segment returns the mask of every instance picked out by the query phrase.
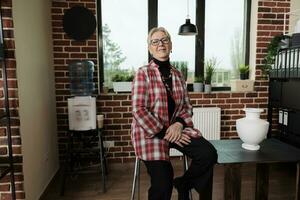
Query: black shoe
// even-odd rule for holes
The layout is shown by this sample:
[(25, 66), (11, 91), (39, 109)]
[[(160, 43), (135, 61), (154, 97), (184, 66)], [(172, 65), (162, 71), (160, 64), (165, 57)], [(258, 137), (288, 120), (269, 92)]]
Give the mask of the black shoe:
[(178, 195), (178, 200), (190, 200), (189, 195), (189, 191), (186, 187), (182, 180), (182, 177), (178, 177), (174, 179), (173, 184), (176, 189), (177, 189)]

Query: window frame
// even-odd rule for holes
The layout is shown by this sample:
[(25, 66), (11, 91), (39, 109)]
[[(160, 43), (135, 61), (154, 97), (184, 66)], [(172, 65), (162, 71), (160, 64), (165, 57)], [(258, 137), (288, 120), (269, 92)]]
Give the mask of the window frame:
[[(196, 35), (195, 46), (195, 76), (200, 76), (198, 75), (204, 76), (204, 66), (205, 32), (205, 0), (196, 0), (196, 25), (198, 28), (198, 35)], [(97, 14), (97, 19), (98, 41), (98, 63), (99, 83), (100, 87), (99, 88), (101, 92), (103, 91), (104, 79), (103, 43), (102, 26), (102, 11), (101, 0), (96, 0)], [(244, 0), (245, 4), (244, 8), (246, 13), (244, 21), (245, 27), (244, 33), (245, 43), (245, 64), (249, 65), (250, 36), (251, 14), (251, 8), (252, 0)], [(158, 0), (148, 0), (148, 33), (153, 27), (157, 27), (158, 23)], [(230, 87), (214, 87), (213, 90), (218, 91), (230, 90)], [(152, 58), (148, 52), (148, 62)]]

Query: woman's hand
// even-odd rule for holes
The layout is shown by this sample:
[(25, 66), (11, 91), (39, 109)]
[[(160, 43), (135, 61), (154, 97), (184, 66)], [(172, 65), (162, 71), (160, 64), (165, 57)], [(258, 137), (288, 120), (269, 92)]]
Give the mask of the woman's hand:
[(183, 134), (182, 134), (180, 139), (179, 140), (175, 142), (178, 146), (183, 147), (185, 145), (187, 145), (191, 143), (191, 139), (189, 135)]
[(166, 129), (166, 134), (164, 138), (166, 140), (172, 143), (173, 143), (177, 141), (181, 138), (183, 126), (180, 122), (175, 122), (175, 123), (168, 127), (167, 131)]

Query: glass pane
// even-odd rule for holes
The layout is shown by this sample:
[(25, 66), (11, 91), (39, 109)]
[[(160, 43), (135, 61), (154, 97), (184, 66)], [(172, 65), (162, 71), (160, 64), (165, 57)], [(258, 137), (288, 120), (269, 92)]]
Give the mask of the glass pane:
[[(237, 72), (238, 66), (244, 62), (245, 43), (244, 42), (244, 21), (245, 17), (244, 4), (244, 0), (210, 0), (206, 1), (205, 30), (205, 59), (216, 58), (218, 64), (217, 71), (221, 73), (230, 73), (230, 79), (237, 77)], [(228, 85), (229, 81), (227, 77), (229, 74), (225, 75), (222, 83), (217, 84), (213, 82), (213, 85), (224, 86)]]
[(111, 79), (114, 74), (119, 73), (124, 73), (124, 71), (130, 72), (147, 63), (148, 59), (147, 44), (148, 20), (147, 0), (102, 0), (102, 26), (104, 57), (104, 76), (105, 86), (111, 87)]
[[(187, 0), (158, 0), (158, 25), (166, 28), (169, 32), (171, 34), (173, 47), (170, 60), (174, 62), (180, 62), (179, 67), (183, 64), (188, 64), (188, 77), (187, 82), (193, 82), (195, 67), (195, 36), (179, 36), (178, 31), (180, 26), (185, 23), (185, 21), (188, 12), (187, 7)], [(195, 0), (189, 0), (189, 14), (191, 21), (191, 23), (195, 24)]]

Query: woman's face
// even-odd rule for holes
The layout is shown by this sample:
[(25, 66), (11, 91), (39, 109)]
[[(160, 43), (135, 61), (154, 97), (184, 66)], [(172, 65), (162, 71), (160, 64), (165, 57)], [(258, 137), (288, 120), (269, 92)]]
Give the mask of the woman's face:
[(150, 43), (149, 46), (149, 51), (152, 56), (156, 59), (161, 61), (165, 61), (169, 59), (169, 56), (172, 49), (172, 44), (170, 40), (164, 32), (158, 31), (159, 32), (155, 32), (151, 37)]

